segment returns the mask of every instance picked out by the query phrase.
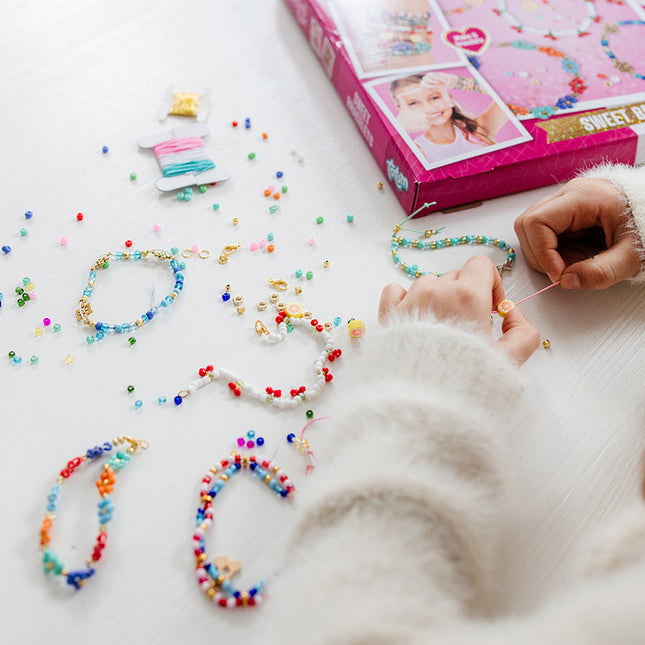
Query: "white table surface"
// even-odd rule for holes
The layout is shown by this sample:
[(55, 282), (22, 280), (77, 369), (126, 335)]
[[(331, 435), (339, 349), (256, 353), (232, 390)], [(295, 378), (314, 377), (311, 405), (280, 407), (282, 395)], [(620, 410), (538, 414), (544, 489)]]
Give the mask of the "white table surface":
[[(391, 228), (405, 216), (389, 187), (375, 188), (383, 176), (288, 10), (279, 0), (155, 2), (38, 0), (5, 4), (0, 32), (3, 137), (0, 242), (14, 249), (0, 256), (0, 290), (6, 295), (0, 314), (0, 427), (3, 461), (0, 478), (3, 536), (0, 542), (0, 609), (3, 643), (170, 642), (242, 638), (253, 612), (226, 613), (210, 605), (195, 582), (191, 540), (201, 476), (234, 448), (235, 439), (253, 428), (267, 440), (262, 454), (276, 459), (299, 487), (307, 487), (303, 459), (284, 439), (304, 426), (307, 405), (287, 413), (235, 398), (217, 382), (175, 407), (171, 399), (208, 362), (230, 368), (254, 383), (288, 387), (309, 382), (317, 346), (297, 331), (281, 346), (265, 347), (252, 329), (259, 315), (254, 304), (271, 293), (267, 278), (281, 278), (303, 290), (300, 301), (321, 320), (344, 319), (334, 336), (345, 355), (333, 368), (336, 379), (311, 406), (317, 416), (333, 416), (334, 395), (357, 348), (344, 331), (348, 318), (361, 318), (374, 330), (378, 297), (386, 282), (410, 283), (388, 256)], [(526, 303), (523, 309), (553, 347), (537, 351), (525, 367), (532, 413), (507, 427), (515, 480), (515, 518), (508, 527), (507, 559), (497, 606), (502, 611), (527, 612), (569, 577), (581, 536), (614, 509), (637, 497), (645, 449), (643, 391), (645, 299), (642, 291), (622, 285), (600, 293), (553, 290)], [(105, 554), (89, 584), (77, 594), (43, 576), (37, 537), (49, 490), (66, 460), (117, 434), (146, 438), (152, 445), (121, 472), (113, 496), (116, 509)], [(185, 291), (175, 305), (137, 333), (131, 348), (126, 336), (110, 336), (90, 346), (74, 314), (90, 265), (105, 251), (123, 250), (127, 238), (139, 249), (198, 246), (211, 252), (210, 259), (187, 258)], [(189, 92), (212, 88), (209, 148), (216, 163), (232, 168), (234, 177), (185, 203), (154, 188), (160, 170), (151, 152), (137, 150), (136, 139), (184, 121), (157, 121), (169, 87)], [(225, 553), (242, 559), (241, 587), (277, 570), (286, 557), (286, 537), (300, 506), (276, 498), (241, 473), (217, 502), (208, 553)], [(76, 474), (64, 487), (50, 545), (72, 569), (85, 566), (96, 531), (96, 465)], [(98, 276), (93, 305), (105, 321), (132, 319), (170, 287), (165, 270), (121, 264)], [(512, 220), (553, 186), (489, 201), (478, 208), (424, 219), (419, 228), (449, 225), (449, 234), (490, 233), (517, 245)], [(530, 271), (519, 252), (515, 270), (504, 278), (508, 296), (517, 300), (549, 284), (545, 277)], [(289, 190), (273, 215), (263, 191), (280, 168)], [(424, 267), (446, 269), (460, 264), (468, 254), (446, 251), (417, 259)], [(33, 280), (39, 297), (19, 310), (12, 292), (25, 275)], [(226, 284), (245, 299), (246, 313), (240, 316), (220, 298)], [(63, 326), (58, 334), (33, 335), (45, 315)], [(271, 230), (275, 235), (275, 253), (248, 250)], [(244, 245), (224, 267), (216, 259), (223, 247), (238, 241)], [(324, 420), (307, 432), (315, 450), (324, 440)], [(311, 281), (293, 277), (297, 268), (315, 272)], [(24, 358), (18, 366), (6, 357), (10, 349)], [(324, 476), (324, 449), (313, 477)], [(261, 611), (284, 611), (268, 602)]]

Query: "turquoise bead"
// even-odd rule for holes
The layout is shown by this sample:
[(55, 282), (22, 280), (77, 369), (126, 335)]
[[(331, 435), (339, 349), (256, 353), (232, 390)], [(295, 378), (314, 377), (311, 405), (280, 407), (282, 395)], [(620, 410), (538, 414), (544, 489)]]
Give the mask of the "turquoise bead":
[(303, 273), (304, 272), (300, 269), (299, 269), (295, 271), (295, 276), (298, 278), (302, 277)]

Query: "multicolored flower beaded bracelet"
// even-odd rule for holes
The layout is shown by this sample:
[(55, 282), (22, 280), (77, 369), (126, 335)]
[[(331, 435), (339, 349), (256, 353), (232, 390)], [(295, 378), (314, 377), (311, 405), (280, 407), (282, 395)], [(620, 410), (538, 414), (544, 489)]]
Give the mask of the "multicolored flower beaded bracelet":
[(601, 38), (601, 45), (603, 50), (606, 54), (613, 62), (614, 66), (619, 72), (625, 73), (645, 81), (645, 74), (636, 71), (633, 66), (629, 62), (619, 60), (609, 46), (609, 35), (618, 33), (619, 27), (636, 25), (645, 26), (645, 21), (641, 20), (626, 20), (604, 25)]
[(282, 390), (269, 386), (263, 390), (244, 381), (239, 376), (228, 370), (210, 365), (199, 369), (199, 377), (174, 397), (175, 404), (180, 405), (184, 399), (206, 385), (218, 380), (226, 381), (228, 389), (237, 397), (245, 396), (279, 409), (294, 409), (306, 401), (310, 401), (317, 397), (324, 385), (331, 382), (333, 378), (328, 367), (324, 365), (325, 361), (333, 362), (342, 355), (342, 350), (334, 348), (329, 331), (308, 312), (304, 312), (301, 304), (293, 302), (286, 305), (284, 309), (280, 310), (275, 320), (277, 324), (277, 332), (269, 332), (262, 322), (258, 320), (255, 327), (257, 333), (271, 343), (278, 343), (285, 340), (288, 333), (299, 327), (311, 330), (314, 337), (323, 340), (324, 346), (314, 362), (315, 379), (313, 385), (308, 388), (302, 385), (291, 388), (289, 392), (289, 398), (282, 396)]
[(423, 238), (414, 240), (398, 235), (402, 231), (408, 231), (422, 235), (426, 238), (431, 238), (446, 227), (421, 231), (407, 228), (403, 228), (403, 224), (422, 210), (432, 204), (426, 203), (393, 229), (390, 248), (392, 257), (396, 265), (407, 274), (414, 278), (418, 278), (429, 273), (439, 277), (443, 273), (422, 270), (418, 264), (409, 264), (403, 261), (399, 253), (400, 247), (408, 247), (421, 250), (434, 250), (468, 244), (488, 245), (497, 247), (506, 251), (506, 262), (495, 266), (501, 275), (503, 271), (512, 269), (516, 255), (514, 250), (508, 243), (493, 236), (479, 235), (468, 235), (425, 242)]
[[(184, 284), (184, 278), (180, 264), (171, 253), (163, 250), (154, 249), (150, 250), (123, 252), (108, 252), (99, 258), (90, 269), (87, 285), (79, 302), (79, 307), (76, 311), (76, 316), (78, 321), (96, 330), (96, 340), (102, 340), (106, 333), (124, 333), (133, 331), (151, 321), (159, 311), (170, 306), (182, 292)], [(94, 288), (98, 270), (109, 268), (111, 260), (123, 261), (128, 260), (137, 261), (150, 256), (163, 262), (169, 261), (169, 265), (173, 272), (175, 281), (173, 289), (170, 294), (166, 296), (156, 305), (150, 308), (134, 321), (114, 324), (93, 321), (90, 317), (93, 312), (90, 300)], [(87, 341), (92, 343), (95, 337), (89, 336)]]
[(262, 592), (266, 580), (261, 580), (246, 591), (240, 591), (231, 583), (231, 579), (241, 568), (239, 561), (231, 560), (225, 556), (218, 556), (210, 563), (205, 550), (205, 536), (213, 521), (212, 502), (222, 490), (231, 477), (243, 469), (249, 470), (279, 496), (286, 498), (295, 493), (295, 487), (286, 474), (269, 460), (259, 460), (254, 456), (232, 452), (230, 459), (221, 460), (219, 467), (213, 467), (202, 479), (200, 490), (200, 503), (196, 517), (196, 529), (193, 535), (194, 551), (196, 563), (196, 574), (200, 587), (214, 604), (224, 608), (230, 608), (259, 605), (264, 599)]
[[(77, 590), (86, 584), (87, 580), (95, 574), (95, 564), (100, 560), (107, 541), (107, 524), (112, 519), (113, 507), (111, 496), (116, 480), (116, 472), (124, 468), (130, 461), (131, 457), (139, 448), (147, 449), (148, 443), (142, 440), (119, 436), (98, 446), (91, 447), (81, 456), (73, 458), (60, 472), (55, 484), (49, 492), (45, 517), (40, 528), (40, 544), (43, 555), (42, 561), (44, 574), (55, 576), (63, 576), (67, 584)], [(96, 460), (124, 443), (130, 445), (124, 450), (117, 450), (103, 466), (103, 470), (96, 483), (101, 498), (98, 504), (99, 532), (91, 555), (86, 562), (86, 569), (68, 570), (62, 563), (58, 556), (48, 546), (51, 541), (50, 533), (56, 513), (62, 485), (84, 462)]]

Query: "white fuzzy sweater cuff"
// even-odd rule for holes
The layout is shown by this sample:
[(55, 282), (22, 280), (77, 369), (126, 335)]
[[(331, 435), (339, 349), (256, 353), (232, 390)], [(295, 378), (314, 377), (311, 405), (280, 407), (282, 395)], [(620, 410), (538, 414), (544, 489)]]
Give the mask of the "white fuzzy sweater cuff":
[(630, 283), (645, 284), (645, 238), (645, 167), (636, 167), (619, 164), (614, 165), (606, 164), (585, 171), (581, 176), (598, 178), (608, 180), (618, 188), (624, 196), (626, 201), (626, 208), (632, 213), (632, 226), (634, 234), (639, 238), (643, 263), (641, 272), (629, 281)]

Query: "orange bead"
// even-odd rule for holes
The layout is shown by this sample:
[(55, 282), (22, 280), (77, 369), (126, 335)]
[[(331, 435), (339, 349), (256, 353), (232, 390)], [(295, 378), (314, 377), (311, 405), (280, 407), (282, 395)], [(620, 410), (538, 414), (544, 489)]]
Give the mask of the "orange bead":
[(275, 248), (273, 244), (269, 244), (267, 247), (267, 251), (270, 253), (272, 253), (273, 252)]
[(276, 200), (280, 199), (280, 194), (279, 192), (275, 192), (273, 195), (274, 199)]
[(269, 189), (265, 189), (264, 191), (264, 195), (267, 197), (271, 195), (271, 191)]
[(262, 133), (262, 138), (266, 140), (268, 138), (268, 134), (265, 132)]

